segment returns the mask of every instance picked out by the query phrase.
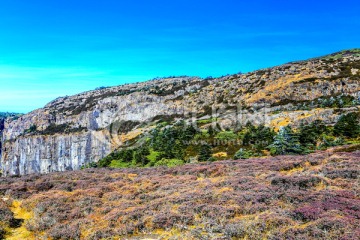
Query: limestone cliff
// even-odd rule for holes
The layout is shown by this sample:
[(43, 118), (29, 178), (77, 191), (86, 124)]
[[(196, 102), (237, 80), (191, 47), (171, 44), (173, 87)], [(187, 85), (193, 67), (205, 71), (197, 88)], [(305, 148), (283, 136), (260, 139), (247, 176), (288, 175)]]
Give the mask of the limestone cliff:
[[(37, 173), (45, 173), (56, 171), (75, 170), (88, 163), (97, 161), (128, 141), (149, 130), (158, 119), (174, 120), (178, 118), (189, 119), (205, 119), (216, 115), (224, 126), (232, 126), (236, 124), (244, 124), (248, 121), (258, 121), (274, 127), (291, 123), (296, 124), (305, 119), (311, 121), (321, 118), (329, 124), (334, 123), (342, 112), (351, 111), (359, 111), (360, 93), (360, 51), (352, 50), (306, 61), (291, 63), (276, 67), (245, 74), (238, 74), (215, 78), (202, 79), (194, 77), (165, 78), (146, 82), (96, 90), (69, 97), (61, 97), (51, 102), (41, 109), (36, 110), (17, 119), (9, 119), (5, 121), (2, 137), (1, 158), (1, 168), (4, 175), (11, 175)], [(331, 102), (338, 101), (336, 108), (332, 105), (327, 106), (324, 101)], [(348, 102), (342, 105), (345, 98)]]

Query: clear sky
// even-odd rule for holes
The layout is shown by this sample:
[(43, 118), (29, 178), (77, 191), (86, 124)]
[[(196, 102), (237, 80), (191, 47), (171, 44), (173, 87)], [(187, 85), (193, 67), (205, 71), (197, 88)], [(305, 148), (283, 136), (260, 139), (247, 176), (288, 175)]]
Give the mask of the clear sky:
[(281, 0), (275, 1), (203, 0), (55, 0), (0, 0), (0, 111), (27, 112), (43, 106), (51, 100), (59, 96), (70, 95), (102, 86), (109, 86), (145, 80), (160, 76), (180, 75), (201, 76), (218, 76), (231, 73), (244, 72), (276, 65), (290, 61), (304, 59), (338, 51), (344, 49), (360, 47), (360, 2), (347, 0), (337, 1), (301, 1)]

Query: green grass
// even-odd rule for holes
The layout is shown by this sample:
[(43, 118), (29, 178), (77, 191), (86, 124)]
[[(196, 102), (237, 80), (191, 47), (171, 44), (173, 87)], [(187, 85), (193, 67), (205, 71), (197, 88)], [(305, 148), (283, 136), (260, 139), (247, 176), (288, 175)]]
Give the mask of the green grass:
[(154, 165), (157, 166), (161, 166), (174, 167), (179, 166), (184, 164), (184, 161), (179, 159), (163, 159), (159, 161)]
[(351, 140), (347, 140), (346, 143), (347, 144), (360, 144), (360, 140), (358, 139), (349, 139)]
[(135, 166), (131, 163), (124, 162), (117, 160), (113, 160), (109, 166), (111, 168), (126, 168), (133, 167)]
[(197, 120), (197, 124), (198, 124), (202, 125), (211, 123), (219, 121), (218, 120), (218, 118), (209, 118), (211, 119), (207, 119)]
[(348, 145), (341, 148), (337, 150), (334, 151), (336, 152), (352, 152), (359, 151), (360, 149), (360, 144), (351, 144), (353, 145)]

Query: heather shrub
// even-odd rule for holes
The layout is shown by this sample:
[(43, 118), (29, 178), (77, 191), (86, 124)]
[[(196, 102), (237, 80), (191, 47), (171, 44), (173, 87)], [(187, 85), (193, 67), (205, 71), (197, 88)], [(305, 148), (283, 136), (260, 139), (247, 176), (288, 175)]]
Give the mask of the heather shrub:
[[(7, 186), (7, 193), (19, 196), (24, 208), (32, 211), (33, 218), (25, 222), (27, 229), (36, 235), (44, 234), (44, 238), (61, 239), (104, 239), (118, 238), (123, 239), (135, 237), (175, 238), (180, 236), (186, 239), (337, 239), (356, 239), (359, 230), (360, 208), (358, 179), (354, 178), (357, 174), (359, 153), (338, 153), (331, 155), (319, 152), (306, 156), (281, 156), (269, 158), (252, 158), (246, 161), (222, 161), (183, 165), (170, 168), (161, 167), (155, 168), (117, 169), (99, 168), (73, 172), (57, 173), (41, 176), (29, 176), (18, 178), (0, 178), (0, 186)], [(0, 226), (0, 230), (6, 229), (10, 222)], [(71, 192), (67, 191), (66, 187), (71, 187)], [(4, 216), (12, 213), (7, 211)]]
[(170, 229), (174, 227), (174, 226), (178, 224), (185, 225), (191, 225), (193, 221), (193, 216), (189, 215), (182, 214), (166, 213), (161, 213), (156, 215), (155, 215), (152, 222), (153, 222), (153, 227), (156, 229)]
[(14, 219), (14, 215), (13, 214), (7, 205), (4, 201), (0, 200), (0, 221), (3, 223), (8, 224)]
[(351, 169), (335, 169), (337, 170), (325, 169), (324, 171), (324, 175), (329, 178), (332, 179), (340, 178), (349, 179), (357, 179), (360, 175), (360, 170), (356, 169), (353, 169), (349, 168)]
[(67, 239), (76, 240), (80, 240), (81, 238), (80, 224), (78, 223), (74, 223), (70, 224), (62, 224), (54, 226), (51, 230), (48, 236), (49, 237), (55, 240), (69, 240)]
[(10, 228), (14, 228), (19, 226), (19, 223), (20, 225), (22, 221), (14, 218), (14, 215), (9, 208), (5, 202), (3, 202), (0, 198), (0, 239), (5, 239), (5, 236)]
[(271, 180), (272, 185), (281, 187), (286, 188), (296, 187), (300, 189), (306, 189), (317, 186), (319, 184), (323, 182), (324, 182), (322, 178), (315, 176), (307, 176), (295, 177), (279, 176), (281, 177), (276, 177)]
[(4, 227), (0, 225), (0, 239), (5, 239), (6, 232), (5, 227)]

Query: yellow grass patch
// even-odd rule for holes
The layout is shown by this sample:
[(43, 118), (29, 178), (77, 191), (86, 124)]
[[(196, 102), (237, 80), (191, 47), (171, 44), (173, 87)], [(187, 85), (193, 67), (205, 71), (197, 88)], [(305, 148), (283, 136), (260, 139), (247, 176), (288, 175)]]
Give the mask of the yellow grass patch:
[(318, 191), (322, 191), (321, 190), (327, 189), (327, 184), (324, 183), (324, 181), (322, 181), (314, 188)]
[[(172, 229), (167, 231), (162, 229), (158, 229), (153, 232), (153, 233), (160, 236), (158, 237), (160, 238), (147, 238), (150, 239), (170, 239), (172, 237), (179, 236), (181, 235), (181, 231), (178, 229)], [(142, 239), (144, 239), (143, 237)]]
[(139, 175), (135, 174), (128, 174), (127, 177), (131, 180), (133, 180)]
[(247, 94), (246, 97), (247, 98), (246, 103), (250, 104), (259, 101), (260, 99), (264, 99), (269, 98), (268, 94), (272, 95), (276, 95), (283, 94), (287, 91), (284, 90), (289, 87), (292, 83), (300, 81), (307, 78), (314, 77), (313, 75), (306, 75), (298, 74), (296, 75), (291, 75), (283, 77), (280, 78), (275, 81), (266, 81), (264, 88), (259, 91), (255, 93)]
[(23, 204), (20, 201), (14, 200), (11, 207), (10, 208), (11, 210), (14, 214), (16, 219), (22, 219), (27, 220), (32, 218), (32, 213), (27, 211), (21, 206)]
[(301, 166), (288, 170), (282, 170), (279, 172), (285, 175), (291, 175), (295, 173), (303, 172), (304, 170), (305, 169)]
[(133, 131), (126, 134), (121, 134), (120, 137), (119, 137), (122, 142), (125, 142), (133, 139), (137, 137), (143, 133), (143, 129), (137, 129)]
[(291, 123), (291, 119), (289, 117), (285, 116), (286, 117), (280, 117), (272, 120), (270, 124), (270, 126), (274, 128), (275, 131), (278, 132), (282, 126), (283, 127), (287, 126)]
[[(30, 240), (35, 239), (35, 236), (31, 232), (27, 230), (25, 226), (25, 222), (18, 228), (12, 229), (9, 231), (10, 233), (7, 237), (6, 235), (6, 240), (23, 240), (25, 239)], [(17, 219), (30, 220), (33, 216), (33, 214), (22, 207), (22, 203), (20, 201), (14, 200), (11, 205), (10, 210), (14, 213), (14, 217)]]
[(229, 187), (223, 187), (225, 188), (221, 188), (221, 189), (216, 192), (220, 194), (221, 194), (221, 193), (233, 191), (233, 188)]
[(228, 157), (228, 154), (225, 152), (219, 152), (212, 155), (212, 156), (216, 158)]

